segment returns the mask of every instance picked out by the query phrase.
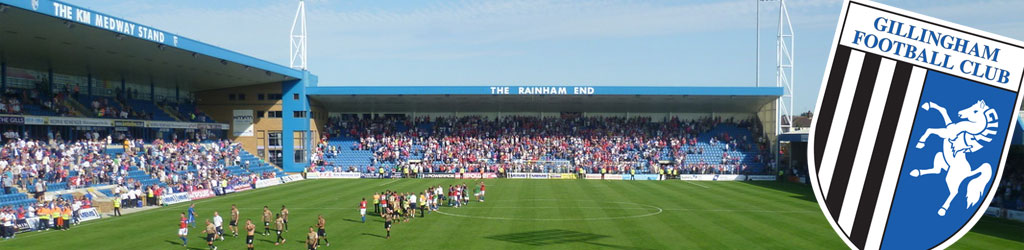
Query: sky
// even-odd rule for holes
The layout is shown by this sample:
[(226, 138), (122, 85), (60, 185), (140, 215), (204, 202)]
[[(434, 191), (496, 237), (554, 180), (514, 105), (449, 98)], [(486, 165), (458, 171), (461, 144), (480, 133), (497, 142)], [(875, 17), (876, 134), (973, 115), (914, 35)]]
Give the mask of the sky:
[[(613, 0), (569, 1), (561, 0), (394, 0), (307, 0), (308, 69), (319, 77), (320, 86), (350, 86), (383, 85), (403, 86), (426, 85), (666, 86), (754, 86), (759, 81), (762, 86), (775, 86), (776, 44), (779, 3), (753, 0), (710, 1), (706, 0), (667, 1)], [(115, 0), (64, 0), (70, 3), (287, 66), (289, 62), (289, 34), (298, 4), (298, 0), (183, 0), (167, 1)], [(794, 29), (795, 38), (794, 113), (813, 111), (841, 8), (841, 0), (791, 0), (786, 1)], [(1024, 0), (1002, 0), (950, 1), (946, 0), (879, 1), (879, 2), (1019, 40), (1024, 40), (1024, 20), (1018, 12), (1024, 8)], [(760, 75), (756, 74), (757, 20), (758, 8), (760, 12)]]

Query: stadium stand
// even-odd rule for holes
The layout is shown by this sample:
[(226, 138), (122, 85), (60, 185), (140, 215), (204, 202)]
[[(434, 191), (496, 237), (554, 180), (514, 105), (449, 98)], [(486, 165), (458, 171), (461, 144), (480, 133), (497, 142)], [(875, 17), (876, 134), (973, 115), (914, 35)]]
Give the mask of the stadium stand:
[(1024, 172), (1016, 166), (1011, 166), (1009, 163), (1005, 168), (1006, 172), (1003, 176), (1000, 184), (1000, 188), (997, 191), (992, 206), (1008, 209), (1020, 210), (1024, 210)]
[(165, 112), (152, 102), (143, 100), (128, 100), (127, 104), (132, 107), (145, 117), (144, 119), (163, 121), (176, 121), (169, 114)]
[(36, 199), (29, 198), (27, 195), (20, 193), (10, 194), (0, 195), (0, 207), (12, 206), (13, 207), (29, 205), (36, 202)]
[(328, 168), (372, 172), (377, 168), (391, 169), (411, 163), (419, 163), (432, 172), (451, 172), (460, 167), (466, 167), (472, 172), (483, 166), (485, 171), (496, 172), (499, 166), (522, 171), (563, 172), (582, 167), (589, 172), (596, 173), (601, 168), (608, 168), (614, 173), (623, 173), (632, 167), (647, 173), (655, 166), (678, 168), (685, 173), (765, 173), (768, 156), (767, 143), (760, 135), (760, 123), (753, 120), (739, 121), (707, 118), (693, 121), (684, 121), (674, 118), (659, 122), (644, 118), (555, 118), (513, 117), (491, 120), (474, 117), (427, 119), (410, 119), (395, 117), (371, 119), (350, 118), (331, 121), (327, 128), (329, 139), (320, 144), (316, 153), (321, 167)]
[(4, 91), (4, 95), (0, 104), (0, 113), (7, 114), (21, 114), (45, 116), (73, 116), (69, 109), (63, 104), (66, 96), (66, 93), (58, 93), (51, 95), (42, 94), (36, 89), (29, 90), (12, 88), (9, 88)]
[[(36, 140), (14, 139), (0, 147), (0, 168), (3, 172), (3, 193), (0, 197), (0, 207), (21, 208), (25, 206), (41, 204), (44, 193), (102, 185), (117, 185), (112, 189), (104, 189), (98, 191), (109, 197), (121, 196), (125, 207), (137, 206), (136, 202), (129, 202), (130, 197), (140, 197), (149, 192), (179, 192), (210, 188), (222, 180), (227, 180), (230, 185), (241, 185), (253, 183), (258, 180), (283, 176), (284, 172), (241, 149), (239, 145), (224, 141), (208, 143), (178, 142), (166, 142), (159, 140), (146, 144), (139, 140), (127, 140), (124, 146), (108, 146), (105, 141), (47, 142)], [(56, 200), (70, 201), (75, 199), (69, 192), (55, 196)], [(19, 188), (31, 193), (34, 197), (18, 192)], [(155, 205), (150, 201), (145, 205)]]
[(180, 103), (182, 104), (173, 105), (176, 107), (176, 111), (180, 114), (182, 119), (186, 121), (197, 122), (216, 122), (211, 118), (210, 118), (204, 113), (198, 109), (197, 109), (195, 105), (190, 103)]

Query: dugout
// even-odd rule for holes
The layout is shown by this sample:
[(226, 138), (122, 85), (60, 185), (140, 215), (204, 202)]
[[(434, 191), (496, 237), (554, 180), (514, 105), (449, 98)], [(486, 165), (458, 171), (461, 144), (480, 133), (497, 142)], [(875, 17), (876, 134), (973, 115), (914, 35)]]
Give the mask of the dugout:
[(784, 171), (785, 177), (794, 182), (808, 183), (809, 166), (807, 160), (807, 152), (809, 136), (809, 130), (803, 130), (782, 134), (778, 136), (779, 156), (778, 162), (780, 169)]

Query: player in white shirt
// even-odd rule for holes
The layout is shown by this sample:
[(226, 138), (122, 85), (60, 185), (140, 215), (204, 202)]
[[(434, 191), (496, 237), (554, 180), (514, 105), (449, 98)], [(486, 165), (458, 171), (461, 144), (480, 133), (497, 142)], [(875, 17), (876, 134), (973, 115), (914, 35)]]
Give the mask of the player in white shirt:
[(435, 192), (435, 204), (434, 211), (437, 211), (439, 208), (440, 201), (444, 195), (444, 188), (440, 185), (436, 187)]
[(223, 222), (223, 218), (219, 215), (219, 213), (215, 211), (214, 213), (213, 222), (217, 232), (217, 238), (218, 236), (222, 242), (224, 239), (223, 234), (223, 230), (222, 226)]
[(408, 198), (412, 210), (415, 210), (417, 205), (417, 196), (413, 193), (414, 194), (410, 194)]

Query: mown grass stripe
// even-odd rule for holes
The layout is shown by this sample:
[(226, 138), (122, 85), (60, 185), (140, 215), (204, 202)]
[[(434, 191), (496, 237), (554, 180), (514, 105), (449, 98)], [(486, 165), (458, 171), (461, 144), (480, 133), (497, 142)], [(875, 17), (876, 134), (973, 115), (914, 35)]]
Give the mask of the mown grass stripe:
[[(626, 219), (567, 221), (493, 220), (475, 218), (465, 218), (434, 214), (395, 226), (396, 237), (388, 241), (376, 236), (384, 236), (383, 224), (379, 217), (369, 217), (366, 224), (358, 223), (358, 199), (386, 189), (379, 184), (392, 180), (309, 180), (196, 201), (201, 219), (206, 219), (214, 209), (226, 214), (231, 203), (239, 204), (243, 218), (251, 216), (256, 220), (263, 205), (270, 205), (276, 214), (282, 203), (292, 208), (291, 231), (285, 234), (288, 241), (284, 246), (273, 247), (273, 237), (257, 236), (256, 249), (301, 249), (304, 229), (312, 224), (317, 213), (327, 217), (330, 248), (351, 249), (667, 249), (693, 248), (708, 249), (829, 249), (845, 247), (826, 222), (822, 213), (777, 213), (752, 211), (818, 210), (808, 186), (784, 183), (707, 182), (708, 189), (676, 181), (512, 180), (486, 180), (489, 187), (488, 201), (484, 203), (473, 202), (465, 209), (442, 208), (443, 211), (471, 215), (507, 216), (525, 218), (571, 218), (582, 219), (641, 212), (627, 209), (630, 205), (599, 202), (607, 201), (643, 204), (669, 209), (655, 216)], [(69, 231), (20, 234), (16, 239), (0, 242), (0, 249), (172, 249), (182, 247), (175, 234), (178, 215), (189, 203), (183, 203), (113, 218), (87, 222)], [(1019, 234), (1023, 224), (986, 217), (953, 248), (984, 249), (1024, 249), (1024, 235)], [(431, 185), (462, 183), (476, 185), (476, 180), (414, 179), (397, 181), (384, 186), (401, 191), (420, 191)], [(243, 249), (245, 236), (216, 242), (220, 249)], [(190, 233), (190, 249), (207, 249), (197, 228)], [(607, 235), (611, 237), (582, 242), (570, 238), (588, 234)], [(574, 200), (588, 200), (597, 202), (568, 202)], [(552, 207), (547, 209), (528, 209), (528, 207)], [(558, 242), (560, 237), (570, 237), (564, 242)]]

